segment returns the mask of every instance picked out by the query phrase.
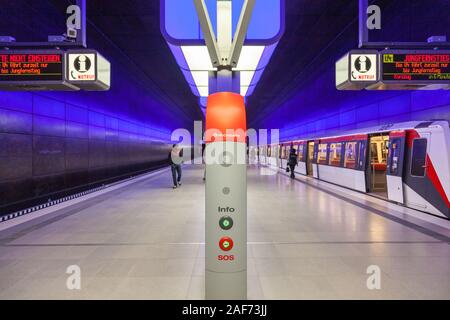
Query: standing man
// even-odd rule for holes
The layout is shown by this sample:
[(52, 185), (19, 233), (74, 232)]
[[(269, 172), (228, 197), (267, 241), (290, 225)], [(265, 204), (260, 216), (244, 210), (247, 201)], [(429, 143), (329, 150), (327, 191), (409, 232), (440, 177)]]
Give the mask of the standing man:
[(288, 165), (290, 169), (290, 176), (293, 180), (295, 178), (295, 174), (294, 172), (296, 165), (297, 167), (298, 161), (296, 151), (293, 147), (291, 147), (288, 161)]
[(183, 149), (179, 147), (179, 145), (178, 144), (174, 144), (172, 149), (170, 153), (169, 154), (169, 162), (171, 166), (172, 175), (173, 181), (173, 189), (175, 189), (179, 186), (181, 186), (181, 180), (182, 170), (181, 165), (183, 161)]

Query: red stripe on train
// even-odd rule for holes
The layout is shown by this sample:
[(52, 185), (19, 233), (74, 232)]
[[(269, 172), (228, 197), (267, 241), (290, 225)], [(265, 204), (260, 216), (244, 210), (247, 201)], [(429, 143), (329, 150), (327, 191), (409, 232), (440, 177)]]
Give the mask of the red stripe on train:
[(427, 153), (426, 161), (427, 165), (426, 175), (432, 182), (434, 186), (444, 201), (447, 205), (448, 208), (450, 208), (450, 202), (440, 181), (437, 173), (431, 161), (431, 159)]
[(358, 135), (355, 135), (339, 137), (329, 138), (321, 139), (320, 142), (323, 143), (335, 143), (353, 141), (357, 141), (366, 140), (368, 139), (368, 135), (366, 134), (362, 134)]
[(389, 133), (389, 136), (392, 137), (405, 137), (406, 133), (405, 131), (393, 131)]
[(420, 138), (420, 137), (419, 133), (415, 130), (407, 130), (407, 140), (406, 138), (407, 145), (409, 149), (412, 149), (413, 141), (415, 139)]
[[(427, 152), (426, 161), (427, 168), (426, 172), (426, 175), (430, 180), (448, 207), (450, 208), (450, 204), (449, 200), (441, 183), (439, 179), (439, 177), (433, 165), (430, 157), (428, 153)], [(414, 139), (416, 139), (421, 138), (419, 134), (416, 130), (407, 130), (407, 139), (406, 141), (409, 149), (412, 150), (412, 147)]]

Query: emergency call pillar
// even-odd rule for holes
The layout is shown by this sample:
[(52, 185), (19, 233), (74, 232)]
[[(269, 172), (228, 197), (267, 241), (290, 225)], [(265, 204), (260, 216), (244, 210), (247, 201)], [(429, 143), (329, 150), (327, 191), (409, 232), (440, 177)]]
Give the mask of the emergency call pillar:
[(244, 99), (240, 94), (229, 92), (219, 92), (208, 96), (206, 112), (205, 151), (206, 179), (206, 235), (205, 240), (206, 268), (205, 291), (206, 299), (215, 300), (241, 300), (247, 298), (247, 192), (246, 159), (246, 117)]

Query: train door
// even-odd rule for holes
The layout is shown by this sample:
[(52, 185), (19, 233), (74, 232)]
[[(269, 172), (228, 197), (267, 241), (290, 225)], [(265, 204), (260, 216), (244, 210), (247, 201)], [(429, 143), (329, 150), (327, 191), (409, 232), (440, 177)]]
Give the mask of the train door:
[[(283, 157), (285, 157), (286, 151), (286, 145), (280, 145), (280, 152), (279, 156), (278, 160), (279, 158), (279, 162), (278, 164), (279, 168), (283, 168), (285, 162), (283, 161)], [(284, 151), (284, 156), (283, 154)]]
[(274, 167), (278, 167), (278, 162), (280, 146), (278, 145), (272, 145), (271, 152), (271, 166)]
[[(429, 153), (431, 140), (431, 134), (420, 132), (420, 136), (415, 137), (411, 139), (409, 154), (409, 158), (405, 160), (410, 163), (408, 163), (406, 172), (408, 185), (416, 186), (416, 189), (420, 189), (425, 190), (425, 195), (428, 191), (429, 185), (426, 181), (426, 176), (429, 163), (426, 155)], [(408, 193), (407, 202), (408, 206), (421, 210), (426, 210), (429, 206), (423, 194), (421, 195), (411, 191)]]
[(368, 188), (370, 193), (386, 198), (387, 198), (387, 159), (389, 140), (389, 134), (377, 134), (369, 136), (369, 146), (368, 171), (369, 183)]
[(277, 145), (276, 163), (276, 165), (275, 163), (276, 167), (281, 168), (281, 151), (282, 145), (280, 144), (281, 145)]
[(388, 157), (387, 162), (387, 187), (388, 199), (403, 204), (404, 202), (403, 177), (404, 152), (405, 142), (405, 132), (403, 131), (390, 132)]
[(301, 174), (306, 175), (306, 169), (305, 158), (306, 160), (305, 153), (305, 144), (302, 142), (296, 144), (295, 147), (297, 155), (297, 159), (298, 163), (294, 170), (294, 172)]
[(318, 141), (314, 141), (313, 156), (311, 163), (312, 163), (312, 167), (313, 177), (319, 179), (319, 168), (318, 164), (319, 148), (320, 140), (316, 140)]
[(287, 156), (288, 149), (287, 145), (283, 145), (281, 146), (280, 167), (284, 169), (287, 167), (287, 160), (288, 154)]
[(310, 141), (307, 143), (307, 147), (306, 166), (306, 171), (308, 176), (313, 176), (313, 167), (314, 149), (314, 141)]
[(269, 148), (266, 144), (266, 146), (264, 146), (264, 150), (263, 152), (264, 158), (263, 156), (264, 165), (267, 165), (268, 163), (268, 156)]

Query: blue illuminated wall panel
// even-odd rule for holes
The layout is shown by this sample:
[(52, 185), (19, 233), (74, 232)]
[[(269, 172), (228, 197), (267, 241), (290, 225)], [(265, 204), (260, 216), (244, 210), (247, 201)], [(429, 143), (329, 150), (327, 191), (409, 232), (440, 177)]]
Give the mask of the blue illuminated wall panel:
[[(303, 105), (302, 99), (289, 101), (271, 114), (271, 118), (265, 120), (263, 127), (281, 128), (280, 138), (284, 140), (294, 138), (315, 137), (338, 134), (345, 131), (391, 123), (419, 120), (442, 119), (450, 120), (450, 91), (439, 91), (403, 92), (396, 92), (390, 97), (381, 97), (373, 92), (367, 92), (354, 94), (361, 97), (357, 104), (349, 108), (345, 105), (353, 100), (345, 101), (338, 105), (324, 107), (321, 101), (307, 105), (308, 109), (320, 110), (313, 113), (301, 112)], [(319, 100), (319, 95), (309, 92)], [(293, 115), (286, 118), (286, 114)], [(329, 101), (335, 101), (331, 97)]]
[(25, 204), (33, 203), (45, 196), (50, 198), (70, 189), (83, 187), (126, 174), (151, 168), (166, 163), (168, 152), (168, 141), (170, 137), (170, 128), (162, 128), (154, 129), (143, 124), (132, 123), (129, 119), (121, 119), (122, 115), (113, 116), (90, 110), (85, 106), (79, 106), (69, 103), (69, 99), (60, 100), (47, 93), (32, 93), (0, 92), (0, 214), (19, 208)]
[(176, 106), (167, 102), (166, 98), (128, 61), (100, 35), (91, 30), (89, 34), (89, 43), (111, 61), (112, 69), (111, 90), (106, 92), (0, 92), (0, 215), (65, 195), (159, 167), (167, 164), (172, 130), (179, 128), (190, 128), (193, 120)]

